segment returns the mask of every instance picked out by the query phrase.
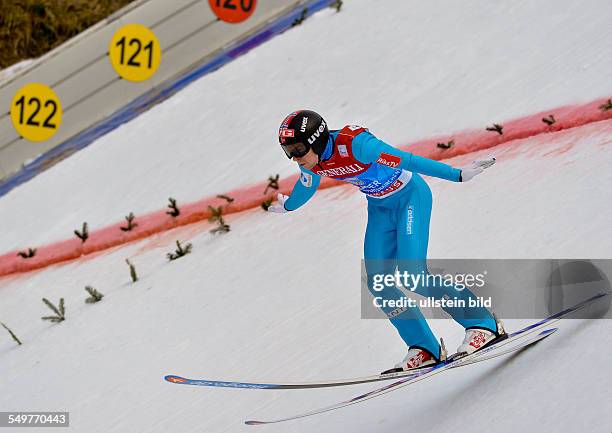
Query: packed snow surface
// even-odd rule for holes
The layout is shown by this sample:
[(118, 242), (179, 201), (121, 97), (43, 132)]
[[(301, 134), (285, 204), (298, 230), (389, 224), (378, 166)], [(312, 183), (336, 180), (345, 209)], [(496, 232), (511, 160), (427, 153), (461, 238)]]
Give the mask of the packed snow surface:
[(68, 238), (86, 220), (92, 230), (121, 220), (131, 211), (137, 215), (164, 207), (169, 196), (183, 203), (222, 193), (243, 185), (262, 181), (279, 172), (283, 177), (296, 171), (276, 145), (278, 125), (287, 113), (303, 107), (321, 112), (332, 128), (350, 123), (364, 125), (380, 138), (395, 146), (437, 134), (477, 128), (564, 105), (590, 101), (610, 95), (610, 27), (612, 8), (608, 1), (575, 2), (567, 0), (552, 2), (429, 1), (425, 2), (346, 0), (340, 13), (328, 8), (294, 28), (190, 86), (168, 100), (98, 140), (94, 144), (9, 193), (0, 202), (0, 253)]
[[(186, 377), (254, 381), (301, 381), (369, 375), (389, 367), (405, 355), (405, 347), (388, 321), (360, 319), (360, 264), (366, 217), (365, 198), (354, 189), (343, 187), (321, 191), (302, 210), (287, 214), (268, 214), (259, 209), (226, 216), (232, 232), (222, 235), (210, 235), (211, 224), (205, 222), (179, 228), (141, 241), (39, 271), (0, 279), (0, 318), (25, 344), (18, 346), (0, 331), (0, 407), (2, 411), (70, 411), (71, 431), (88, 433), (161, 432), (237, 432), (258, 429), (274, 432), (395, 432), (399, 431), (474, 432), (612, 432), (612, 377), (608, 373), (612, 336), (610, 320), (563, 320), (558, 333), (522, 354), (458, 369), (369, 401), (315, 417), (267, 427), (246, 427), (243, 420), (276, 418), (335, 403), (375, 388), (376, 384), (318, 390), (270, 391), (189, 387), (166, 383), (161, 379), (172, 372)], [(296, 170), (275, 144), (277, 124), (292, 109), (306, 106), (323, 112), (331, 124), (362, 123), (392, 145), (447, 131), (475, 127), (563, 104), (591, 100), (610, 92), (606, 34), (612, 10), (605, 2), (515, 2), (502, 5), (477, 0), (460, 3), (387, 1), (379, 6), (364, 0), (345, 1), (341, 13), (327, 10), (202, 80), (0, 199), (1, 251), (66, 238), (86, 219), (94, 227), (116, 221), (131, 210), (137, 213), (162, 207), (170, 195), (184, 202)], [(428, 178), (434, 197), (429, 256), (439, 258), (609, 258), (612, 247), (609, 186), (612, 179), (612, 120), (510, 143), (446, 161), (456, 167), (493, 154), (499, 162), (469, 183), (459, 184)], [(432, 327), (452, 351), (462, 340), (463, 330), (451, 320), (431, 320)], [(66, 300), (67, 320), (57, 326), (39, 319), (50, 313), (40, 300)], [(170, 263), (166, 258), (177, 239), (193, 244), (193, 253)], [(99, 304), (84, 304), (86, 284), (106, 295)], [(131, 284), (125, 258), (134, 262), (141, 280)], [(528, 323), (529, 319), (507, 321), (511, 330)]]

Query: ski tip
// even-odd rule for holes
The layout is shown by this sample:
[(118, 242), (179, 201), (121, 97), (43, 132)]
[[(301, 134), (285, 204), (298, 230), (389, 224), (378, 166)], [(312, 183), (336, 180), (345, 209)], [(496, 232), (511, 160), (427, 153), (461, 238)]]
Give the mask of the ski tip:
[(164, 380), (173, 383), (185, 383), (189, 380), (179, 376), (173, 375), (166, 375), (165, 377), (164, 375)]
[(249, 425), (261, 425), (268, 424), (265, 422), (258, 421), (252, 420), (248, 420), (244, 422), (246, 423), (244, 424)]
[(553, 333), (557, 331), (560, 328), (549, 328), (551, 329), (547, 329), (540, 332), (539, 335), (548, 335)]

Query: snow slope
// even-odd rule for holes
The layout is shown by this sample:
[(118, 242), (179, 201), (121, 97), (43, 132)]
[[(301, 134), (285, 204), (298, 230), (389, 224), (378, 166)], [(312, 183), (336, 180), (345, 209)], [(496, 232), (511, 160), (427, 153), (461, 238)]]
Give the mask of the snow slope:
[(610, 95), (609, 24), (612, 14), (609, 2), (598, 0), (579, 3), (570, 1), (494, 2), (475, 0), (460, 2), (412, 2), (389, 0), (379, 4), (364, 0), (347, 0), (339, 14), (330, 8), (192, 85), (166, 101), (0, 199), (0, 227), (9, 227), (0, 239), (0, 252), (65, 239), (86, 220), (92, 229), (114, 223), (132, 211), (137, 215), (164, 207), (168, 197), (176, 197), (179, 203), (221, 193), (247, 183), (266, 180), (269, 175), (295, 172), (275, 145), (278, 124), (290, 110), (308, 107), (320, 111), (332, 127), (340, 127), (347, 123), (362, 124), (391, 144), (402, 144), (433, 135), (484, 126), (569, 103), (584, 102)]
[[(375, 387), (370, 385), (336, 389), (277, 392), (183, 387), (162, 382), (165, 372), (194, 377), (303, 380), (370, 374), (392, 364), (403, 356), (403, 345), (386, 320), (360, 320), (359, 277), (362, 232), (365, 225), (364, 198), (346, 187), (324, 190), (300, 212), (285, 215), (267, 214), (258, 210), (227, 216), (233, 231), (223, 236), (210, 235), (208, 223), (191, 225), (84, 260), (0, 281), (1, 315), (26, 344), (19, 348), (5, 339), (0, 343), (2, 410), (71, 410), (72, 431), (85, 432), (222, 432), (250, 431), (241, 421), (286, 415), (338, 401)], [(322, 431), (396, 431), (403, 428), (418, 431), (513, 431), (609, 432), (612, 422), (601, 415), (612, 410), (612, 378), (606, 372), (612, 344), (609, 320), (566, 320), (559, 333), (524, 354), (462, 369), (354, 407), (293, 423), (266, 427), (268, 431), (291, 432)], [(562, 237), (557, 230), (571, 222), (602, 213), (591, 172), (603, 173), (612, 161), (612, 122), (608, 121), (495, 148), (499, 163), (470, 184), (455, 184), (431, 180), (435, 199), (430, 256), (437, 257), (601, 257), (609, 253), (612, 241), (604, 214)], [(68, 320), (58, 326), (38, 320), (46, 311), (39, 298), (66, 299)], [(452, 349), (461, 341), (462, 329), (449, 321), (434, 320), (432, 326)], [(165, 260), (176, 238), (193, 243), (194, 253), (172, 263)], [(86, 283), (107, 295), (99, 305), (84, 305)], [(131, 285), (124, 261), (127, 256), (135, 263), (142, 280)], [(464, 414), (478, 414), (478, 420), (466, 430)], [(589, 370), (576, 367), (576, 354), (589, 361)], [(527, 321), (512, 320), (508, 324), (512, 329)]]
[[(349, 186), (324, 190), (299, 212), (277, 216), (258, 210), (227, 216), (232, 232), (213, 237), (208, 223), (197, 223), (76, 261), (35, 272), (0, 279), (0, 317), (25, 343), (19, 347), (0, 332), (0, 410), (68, 410), (73, 432), (238, 432), (259, 429), (274, 432), (396, 432), (401, 430), (448, 432), (611, 432), (612, 378), (607, 372), (612, 344), (610, 320), (565, 320), (556, 335), (520, 355), (454, 371), (358, 405), (308, 419), (266, 427), (245, 427), (243, 420), (273, 418), (323, 406), (371, 390), (375, 385), (330, 389), (281, 392), (194, 388), (163, 383), (166, 372), (195, 377), (260, 380), (306, 380), (364, 375), (389, 367), (405, 354), (403, 344), (386, 320), (360, 320), (360, 261), (366, 217), (365, 199)], [(114, 221), (130, 211), (160, 208), (170, 194), (184, 201), (294, 169), (274, 145), (277, 120), (296, 105), (315, 107), (329, 113), (329, 122), (361, 121), (392, 143), (436, 133), (474, 126), (570, 102), (593, 99), (611, 90), (602, 75), (611, 62), (601, 54), (605, 44), (602, 28), (611, 11), (604, 3), (524, 2), (504, 6), (472, 1), (455, 6), (439, 3), (388, 2), (397, 8), (371, 12), (371, 2), (352, 0), (337, 15), (328, 10), (196, 84), (0, 199), (1, 250), (64, 237), (86, 218), (93, 225)], [(503, 258), (608, 258), (612, 249), (609, 188), (612, 157), (612, 121), (606, 121), (514, 142), (446, 162), (459, 166), (470, 160), (494, 154), (500, 162), (469, 183), (458, 184), (428, 179), (434, 194), (429, 256), (436, 258), (490, 257)], [(340, 65), (344, 56), (362, 66), (337, 76), (337, 70), (311, 60), (325, 41)], [(39, 319), (48, 313), (40, 298), (66, 299), (68, 320), (56, 326)], [(431, 320), (434, 331), (453, 349), (462, 339), (462, 328), (447, 320)], [(193, 243), (193, 253), (172, 263), (165, 259), (177, 239)], [(106, 295), (100, 304), (85, 305), (84, 285), (91, 285)], [(131, 285), (124, 258), (135, 263), (141, 280)], [(545, 56), (532, 47), (551, 41)], [(354, 93), (363, 81), (371, 85), (362, 95)], [(509, 320), (507, 326), (513, 330), (527, 320)], [(253, 76), (258, 87), (238, 86)], [(397, 54), (410, 50), (421, 62)], [(368, 58), (381, 62), (380, 68), (366, 64)], [(198, 122), (181, 124), (188, 115)], [(560, 85), (544, 84), (552, 76)], [(287, 49), (299, 43), (302, 52)]]

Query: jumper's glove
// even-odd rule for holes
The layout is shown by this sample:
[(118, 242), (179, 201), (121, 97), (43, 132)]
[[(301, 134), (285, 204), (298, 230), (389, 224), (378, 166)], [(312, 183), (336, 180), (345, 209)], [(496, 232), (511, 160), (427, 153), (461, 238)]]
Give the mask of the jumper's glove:
[(289, 197), (280, 193), (277, 195), (278, 201), (278, 203), (270, 206), (269, 208), (268, 206), (268, 212), (283, 213), (285, 213), (289, 211), (285, 208), (284, 204)]
[(492, 159), (474, 161), (470, 166), (461, 168), (460, 181), (463, 182), (467, 182), (475, 176), (479, 174), (487, 168), (491, 166), (496, 162), (496, 158), (490, 158)]

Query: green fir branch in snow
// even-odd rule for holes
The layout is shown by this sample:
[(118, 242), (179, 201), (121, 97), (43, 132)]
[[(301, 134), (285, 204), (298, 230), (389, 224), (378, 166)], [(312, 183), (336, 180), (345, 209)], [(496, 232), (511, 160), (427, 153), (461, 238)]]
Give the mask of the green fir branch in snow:
[(21, 251), (16, 254), (24, 259), (35, 257), (37, 250), (36, 248), (32, 249), (33, 248), (27, 248), (29, 249), (25, 251)]
[(94, 288), (90, 286), (85, 286), (85, 289), (91, 296), (86, 299), (84, 303), (95, 303), (100, 301), (104, 296), (104, 295), (99, 292)]
[(169, 203), (167, 207), (171, 210), (166, 212), (167, 214), (172, 216), (173, 217), (178, 217), (180, 214), (180, 209), (178, 208), (176, 199), (175, 199), (171, 197), (168, 199)]
[(441, 142), (437, 143), (437, 147), (440, 148), (445, 149), (449, 149), (453, 146), (455, 145), (454, 140), (451, 140), (445, 143)]
[(268, 189), (273, 188), (271, 189), (278, 190), (279, 188), (279, 183), (278, 185), (279, 179), (279, 174), (276, 174), (273, 178), (271, 175), (268, 179), (268, 184), (265, 189), (264, 191), (264, 195), (266, 195), (268, 191)]
[(233, 202), (234, 200), (235, 199), (231, 197), (226, 195), (220, 194), (216, 196), (218, 197), (216, 198), (224, 199), (228, 204)]
[(80, 238), (83, 243), (88, 239), (89, 235), (88, 230), (88, 226), (87, 222), (84, 222), (82, 228), (83, 229), (79, 232), (78, 230), (74, 230), (74, 234), (78, 237)]
[(4, 323), (0, 322), (0, 325), (6, 329), (11, 336), (13, 340), (19, 344), (20, 345), (22, 345), (22, 343), (19, 339), (10, 328), (7, 327)]
[(503, 135), (503, 125), (497, 124), (493, 124), (493, 126), (491, 127), (487, 127), (486, 130), (489, 131), (496, 132), (500, 135)]
[(64, 298), (60, 298), (59, 307), (57, 307), (51, 302), (48, 299), (44, 298), (42, 300), (48, 308), (52, 310), (55, 314), (55, 316), (48, 316), (42, 317), (42, 320), (47, 320), (56, 323), (58, 323), (65, 320), (65, 309)]
[(170, 261), (175, 260), (185, 255), (190, 253), (192, 249), (192, 245), (193, 244), (189, 243), (183, 247), (180, 242), (181, 241), (176, 240), (177, 249), (172, 253), (167, 253), (167, 257)]
[(225, 233), (230, 231), (230, 226), (223, 221), (223, 219), (221, 219), (218, 226), (217, 227), (210, 230), (210, 233), (215, 234)]
[(600, 110), (604, 112), (612, 109), (612, 99), (608, 99), (608, 101), (604, 104), (602, 104), (599, 108)]
[(307, 17), (308, 13), (308, 8), (304, 8), (301, 13), (299, 17), (292, 22), (291, 27), (294, 27), (302, 24)]
[(138, 281), (138, 277), (137, 275), (135, 266), (128, 260), (130, 259), (125, 259), (125, 260), (128, 265), (130, 270), (130, 275), (133, 283)]
[(211, 215), (208, 220), (210, 222), (216, 222), (222, 219), (222, 207), (220, 206), (215, 208), (209, 205), (208, 208), (211, 213)]
[(128, 223), (126, 227), (120, 227), (121, 230), (125, 232), (130, 231), (138, 225), (138, 224), (133, 222), (135, 218), (135, 217), (132, 211), (125, 218), (127, 222)]
[(272, 205), (273, 201), (273, 199), (269, 199), (261, 203), (261, 207), (264, 211), (268, 211), (269, 207)]
[(556, 119), (555, 119), (553, 114), (549, 115), (549, 116), (542, 118), (542, 122), (549, 126), (551, 126), (556, 123)]
[(217, 222), (218, 226), (210, 230), (210, 233), (214, 234), (221, 233), (225, 233), (230, 231), (230, 225), (226, 224), (222, 216), (222, 207), (215, 208), (209, 205), (208, 207), (212, 215), (211, 216), (208, 221), (211, 222)]

